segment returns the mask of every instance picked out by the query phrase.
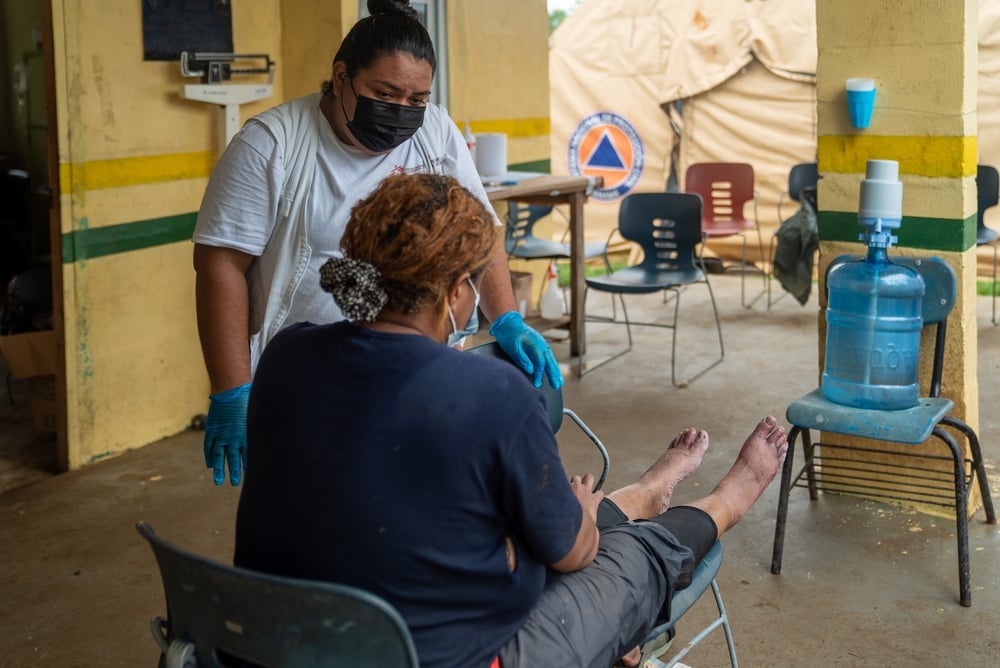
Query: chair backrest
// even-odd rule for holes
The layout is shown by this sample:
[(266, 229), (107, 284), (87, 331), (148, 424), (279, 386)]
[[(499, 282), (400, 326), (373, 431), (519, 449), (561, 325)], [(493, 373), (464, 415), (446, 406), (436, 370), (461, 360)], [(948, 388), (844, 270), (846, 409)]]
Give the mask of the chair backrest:
[(695, 248), (702, 240), (702, 200), (699, 195), (688, 192), (631, 193), (622, 200), (619, 211), (619, 232), (626, 239), (639, 245), (643, 252), (643, 258), (639, 266), (650, 272), (667, 271), (698, 271), (695, 261)]
[(508, 201), (507, 226), (505, 241), (505, 251), (509, 254), (513, 253), (520, 242), (534, 236), (533, 229), (536, 222), (552, 212), (554, 206), (548, 205), (525, 204), (514, 201)]
[(745, 204), (755, 199), (753, 166), (745, 163), (717, 162), (693, 163), (688, 168), (685, 175), (684, 190), (690, 193), (696, 193), (702, 197), (702, 223), (704, 228), (708, 229), (717, 224), (724, 225), (747, 220), (744, 212)]
[[(553, 388), (545, 377), (540, 390), (545, 399), (548, 416), (553, 433), (557, 433), (561, 427), (564, 415), (563, 408), (563, 399), (561, 390)], [(504, 360), (514, 365), (514, 363), (495, 341), (491, 341), (471, 348), (466, 352), (485, 355)]]
[(986, 210), (998, 204), (998, 197), (1000, 197), (1000, 176), (997, 169), (993, 166), (980, 164), (977, 168), (977, 174), (976, 181), (978, 196), (977, 227), (977, 242), (981, 244), (989, 242), (997, 237), (996, 233), (985, 226), (984, 215)]
[(800, 163), (793, 166), (789, 173), (788, 182), (788, 193), (790, 198), (796, 201), (800, 201), (800, 195), (802, 191), (807, 188), (816, 188), (819, 178), (818, 165), (815, 161), (808, 163)]
[[(954, 271), (950, 265), (939, 257), (894, 257), (889, 258), (893, 263), (909, 267), (919, 273), (925, 284), (925, 292), (921, 305), (921, 313), (924, 326), (936, 325), (934, 354), (929, 395), (933, 397), (939, 397), (944, 358), (947, 329), (947, 319), (957, 300), (957, 279)], [(828, 286), (829, 273), (834, 267), (849, 261), (862, 259), (861, 256), (842, 255), (834, 259), (827, 268), (824, 284)]]
[[(135, 528), (151, 545), (162, 577), (169, 619), (154, 619), (154, 636), (168, 659), (160, 665), (170, 666), (173, 649), (167, 649), (171, 643), (192, 644), (198, 667), (212, 667), (248, 663), (269, 668), (328, 665), (415, 668), (420, 664), (406, 623), (394, 608), (377, 596), (354, 587), (273, 576), (225, 565), (185, 551), (160, 538), (146, 522), (139, 522)], [(156, 625), (165, 626), (165, 637)]]

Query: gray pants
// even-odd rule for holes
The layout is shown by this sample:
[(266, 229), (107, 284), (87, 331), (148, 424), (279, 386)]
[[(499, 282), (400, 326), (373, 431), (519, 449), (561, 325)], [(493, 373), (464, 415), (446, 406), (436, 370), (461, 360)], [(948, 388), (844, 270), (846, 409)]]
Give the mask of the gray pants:
[(673, 592), (687, 586), (697, 564), (716, 541), (716, 528), (710, 517), (698, 509), (684, 506), (673, 508), (652, 520), (628, 521), (612, 502), (604, 499), (599, 512), (600, 542), (595, 561), (581, 570), (563, 574), (550, 571), (545, 589), (522, 628), (501, 649), (499, 655), (502, 668), (579, 668), (583, 667), (608, 668), (623, 655), (642, 642), (658, 621), (669, 617), (669, 603)]

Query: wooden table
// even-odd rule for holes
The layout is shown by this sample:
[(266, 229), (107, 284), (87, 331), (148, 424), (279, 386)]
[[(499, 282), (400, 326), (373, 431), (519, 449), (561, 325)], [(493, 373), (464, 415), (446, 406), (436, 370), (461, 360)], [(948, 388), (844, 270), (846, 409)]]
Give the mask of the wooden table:
[(584, 226), (583, 207), (589, 194), (603, 185), (603, 177), (542, 175), (517, 181), (514, 185), (486, 187), (490, 202), (513, 201), (547, 205), (564, 204), (569, 205), (570, 257), (570, 306), (569, 329), (570, 353), (574, 356), (582, 355), (585, 351), (583, 311), (583, 300), (585, 284), (584, 263)]

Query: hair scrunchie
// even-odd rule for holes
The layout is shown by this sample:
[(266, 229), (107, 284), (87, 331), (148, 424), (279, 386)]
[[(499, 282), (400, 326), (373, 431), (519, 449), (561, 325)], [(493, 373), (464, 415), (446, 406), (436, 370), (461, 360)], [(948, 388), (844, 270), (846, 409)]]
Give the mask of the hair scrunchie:
[(344, 315), (353, 321), (373, 322), (388, 301), (388, 296), (383, 288), (380, 271), (368, 262), (352, 258), (342, 257), (328, 259), (320, 268), (320, 284), (323, 289), (331, 294)]

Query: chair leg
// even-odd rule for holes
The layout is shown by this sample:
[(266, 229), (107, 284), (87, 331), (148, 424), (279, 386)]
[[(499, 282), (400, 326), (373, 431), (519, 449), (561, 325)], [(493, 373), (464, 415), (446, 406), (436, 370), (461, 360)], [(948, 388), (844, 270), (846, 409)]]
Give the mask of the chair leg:
[(789, 497), (791, 485), (793, 464), (795, 448), (795, 443), (797, 436), (806, 431), (794, 425), (787, 438), (788, 448), (783, 466), (779, 490), (778, 505), (773, 546), (771, 569), (772, 574), (780, 574), (782, 562), (783, 545)]
[(780, 294), (775, 298), (772, 298), (772, 290), (775, 279), (774, 265), (776, 253), (777, 236), (773, 234), (769, 242), (768, 257), (768, 268), (766, 289), (767, 295), (767, 308), (769, 309), (790, 294), (787, 290), (782, 289)]
[(589, 285), (584, 292), (583, 305), (584, 321), (598, 322), (602, 322), (610, 324), (625, 324), (626, 328), (628, 344), (627, 348), (589, 367), (586, 366), (586, 354), (577, 356), (577, 376), (581, 377), (620, 357), (630, 351), (633, 346), (633, 341), (631, 333), (631, 328), (623, 295), (619, 294), (617, 296), (621, 305), (623, 313), (624, 323), (617, 322), (616, 312), (614, 308), (614, 299), (616, 295), (612, 295), (612, 304), (613, 314), (611, 318), (603, 317), (592, 317), (588, 318), (586, 315), (586, 299), (589, 292)]
[(931, 434), (936, 436), (948, 446), (952, 453), (954, 464), (954, 477), (956, 528), (956, 536), (959, 564), (959, 596), (960, 604), (964, 607), (971, 607), (971, 587), (969, 567), (968, 537), (967, 496), (965, 483), (964, 458), (960, 447), (951, 435), (939, 427), (935, 427)]
[(991, 245), (993, 250), (993, 259), (992, 292), (991, 296), (992, 302), (992, 316), (991, 321), (995, 327), (998, 323), (996, 311), (997, 291), (997, 275), (998, 253), (998, 246), (996, 241)]
[(656, 658), (652, 658), (642, 665), (657, 668), (673, 668), (697, 645), (710, 633), (721, 626), (725, 635), (732, 668), (738, 668), (738, 662), (736, 657), (734, 641), (729, 621), (717, 582), (714, 578), (711, 584), (719, 616), (688, 641), (686, 645), (666, 662), (661, 661)]
[(720, 616), (723, 620), (723, 628), (727, 643), (727, 647), (729, 654), (732, 668), (738, 668), (738, 663), (733, 635), (727, 612), (726, 612), (719, 588), (715, 579), (713, 579), (712, 584), (713, 591)]
[(676, 377), (676, 363), (677, 357), (676, 350), (679, 328), (680, 289), (675, 288), (671, 289), (675, 292), (675, 308), (674, 312), (671, 353), (671, 381), (674, 386), (680, 388), (686, 388), (692, 382), (723, 361), (724, 357), (724, 347), (721, 328), (721, 323), (711, 285), (706, 276), (704, 281), (709, 293), (715, 319), (720, 347), (720, 357), (716, 359), (683, 381), (677, 382)]
[[(756, 295), (749, 303), (746, 300), (746, 290), (745, 286), (746, 274), (751, 266), (748, 262), (747, 257), (748, 241), (745, 234), (740, 234), (742, 241), (741, 270), (741, 305), (745, 308), (751, 308), (761, 297), (765, 295), (767, 288), (767, 277), (764, 271), (760, 270), (763, 280), (761, 292)], [(757, 229), (759, 256), (763, 258), (763, 246), (759, 228)], [(753, 268), (757, 269), (755, 264)]]
[(952, 427), (962, 432), (968, 440), (972, 457), (972, 464), (980, 491), (987, 523), (996, 524), (997, 520), (987, 478), (985, 466), (981, 452), (980, 442), (974, 430), (963, 421), (951, 416), (947, 416), (941, 420), (941, 424)]

